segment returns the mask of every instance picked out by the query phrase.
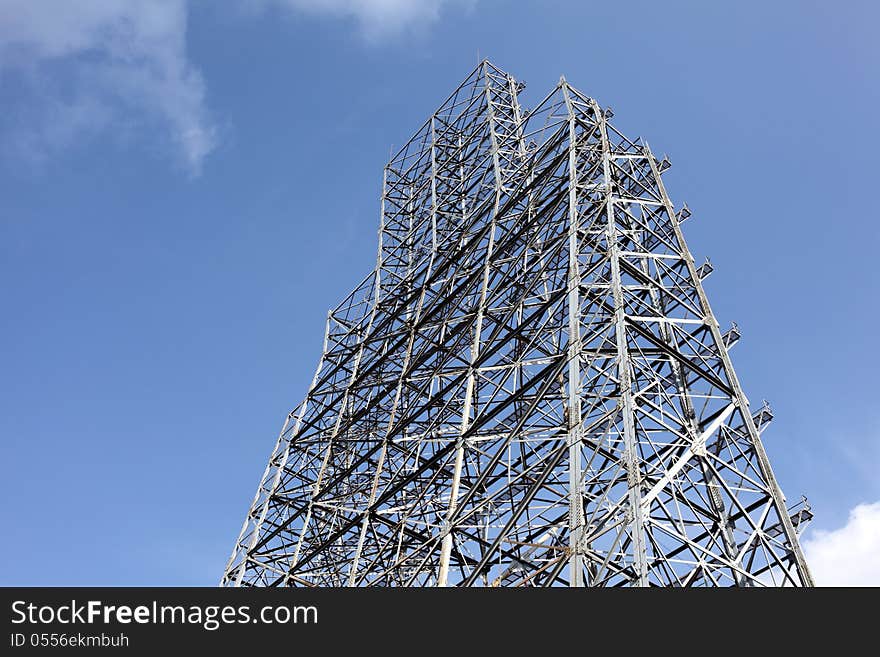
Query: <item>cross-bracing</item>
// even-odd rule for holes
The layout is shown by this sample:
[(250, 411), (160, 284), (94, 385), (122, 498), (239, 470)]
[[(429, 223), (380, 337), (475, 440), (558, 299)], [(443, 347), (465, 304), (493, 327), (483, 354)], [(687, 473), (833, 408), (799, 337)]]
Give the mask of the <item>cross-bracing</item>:
[(685, 205), (677, 213), (661, 181), (668, 160), (658, 160), (644, 141), (627, 139), (608, 122), (612, 114), (563, 80), (530, 112), (517, 102), (523, 84), (484, 60), (385, 167), (377, 266), (328, 316), (324, 352), (306, 399), (288, 415), (223, 577), (224, 585), (357, 586), (800, 586), (813, 584), (797, 536), (810, 516), (809, 507), (787, 508), (760, 439), (771, 413), (766, 406), (752, 413), (728, 355), (740, 332), (720, 329), (701, 284), (712, 264), (695, 265), (679, 225), (690, 213)]

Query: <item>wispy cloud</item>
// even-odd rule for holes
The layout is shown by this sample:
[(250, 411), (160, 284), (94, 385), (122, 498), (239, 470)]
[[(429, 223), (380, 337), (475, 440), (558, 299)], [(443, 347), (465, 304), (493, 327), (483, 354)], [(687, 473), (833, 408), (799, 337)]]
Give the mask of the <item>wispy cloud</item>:
[(110, 129), (130, 134), (134, 125), (151, 128), (158, 125), (166, 140), (171, 143), (188, 171), (197, 175), (207, 154), (217, 145), (217, 133), (206, 108), (204, 83), (198, 70), (188, 61), (186, 51), (187, 8), (185, 0), (91, 0), (87, 2), (16, 0), (0, 0), (0, 76), (16, 76), (18, 120), (4, 122), (4, 138), (30, 159), (41, 159), (85, 136)]
[(830, 531), (815, 531), (809, 539), (805, 540), (803, 545), (810, 568), (818, 585), (823, 586), (880, 586), (880, 501), (870, 504), (860, 504), (851, 510), (846, 525), (838, 529)]
[[(146, 137), (170, 144), (187, 171), (197, 176), (207, 155), (218, 145), (218, 132), (207, 108), (205, 86), (201, 73), (187, 58), (187, 0), (0, 0), (0, 80), (6, 93), (4, 115), (0, 117), (0, 144), (6, 152), (37, 163), (91, 136), (111, 134), (122, 141)], [(257, 8), (271, 6), (298, 14), (352, 21), (368, 42), (384, 42), (408, 30), (423, 29), (437, 19), (445, 5), (470, 6), (475, 0), (240, 0)]]
[(470, 6), (474, 0), (250, 0), (251, 4), (259, 6), (272, 5), (310, 15), (345, 19), (354, 21), (365, 38), (371, 42), (378, 42), (398, 35), (405, 30), (423, 28), (437, 20), (443, 7), (449, 5)]

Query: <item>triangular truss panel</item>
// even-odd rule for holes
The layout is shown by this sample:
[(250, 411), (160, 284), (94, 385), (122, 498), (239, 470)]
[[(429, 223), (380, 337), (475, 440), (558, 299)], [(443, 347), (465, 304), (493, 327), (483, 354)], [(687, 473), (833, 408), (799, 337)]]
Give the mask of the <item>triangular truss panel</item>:
[(767, 406), (752, 414), (728, 356), (739, 330), (720, 331), (701, 284), (712, 264), (695, 265), (679, 226), (690, 211), (675, 211), (660, 177), (669, 162), (657, 160), (643, 141), (627, 139), (609, 124), (610, 112), (562, 80), (548, 97), (526, 113), (517, 100), (523, 85), (488, 62), (482, 62), (385, 167), (378, 265), (328, 317), (323, 355), (306, 399), (288, 415), (223, 577), (223, 584), (259, 586), (798, 586), (813, 584), (797, 538), (810, 508), (788, 509), (759, 437), (771, 415)]

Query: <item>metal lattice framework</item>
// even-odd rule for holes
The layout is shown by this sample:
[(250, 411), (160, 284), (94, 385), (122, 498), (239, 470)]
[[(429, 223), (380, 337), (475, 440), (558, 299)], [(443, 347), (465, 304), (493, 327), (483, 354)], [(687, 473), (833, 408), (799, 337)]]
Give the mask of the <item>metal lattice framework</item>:
[(627, 139), (609, 124), (610, 113), (563, 80), (533, 111), (524, 112), (516, 99), (524, 84), (484, 61), (385, 167), (377, 267), (329, 314), (323, 355), (306, 399), (288, 415), (223, 577), (225, 585), (361, 586), (643, 586), (812, 585), (797, 534), (810, 515), (808, 506), (787, 509), (760, 438), (770, 407), (752, 414), (727, 353), (739, 336), (736, 326), (722, 334), (700, 282), (712, 270), (709, 262), (697, 268), (679, 227), (689, 210), (675, 211), (660, 177), (669, 162), (657, 160), (643, 141)]

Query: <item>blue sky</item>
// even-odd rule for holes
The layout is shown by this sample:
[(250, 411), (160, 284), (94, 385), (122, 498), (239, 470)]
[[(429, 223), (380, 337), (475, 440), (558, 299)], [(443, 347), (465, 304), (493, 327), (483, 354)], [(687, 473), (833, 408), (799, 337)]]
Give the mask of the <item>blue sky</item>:
[(686, 200), (694, 213), (684, 231), (697, 260), (708, 255), (716, 267), (706, 289), (722, 326), (736, 320), (744, 336), (731, 355), (753, 406), (768, 398), (777, 417), (763, 437), (788, 500), (807, 494), (817, 517), (804, 539), (820, 583), (880, 582), (880, 407), (876, 395), (880, 231), (874, 207), (880, 145), (875, 121), (880, 94), (879, 8), (872, 2), (575, 2), (332, 0), (90, 2), (0, 0), (0, 304), (0, 463), (2, 585), (213, 585), (218, 581), (284, 416), (305, 393), (320, 353), (325, 315), (374, 265), (382, 165), (483, 56), (527, 83), (523, 105), (539, 101), (563, 73), (571, 84), (615, 109), (614, 124), (626, 134), (646, 137), (656, 153), (668, 153), (674, 167), (663, 177), (676, 205)]

